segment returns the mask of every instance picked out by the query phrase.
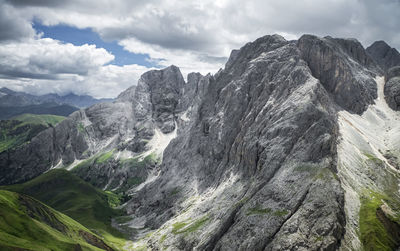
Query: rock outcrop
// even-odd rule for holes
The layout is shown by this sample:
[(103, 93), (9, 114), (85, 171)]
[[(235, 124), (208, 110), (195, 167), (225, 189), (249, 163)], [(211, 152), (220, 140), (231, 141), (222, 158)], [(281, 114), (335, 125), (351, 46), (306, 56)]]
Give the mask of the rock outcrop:
[(304, 35), (298, 40), (298, 45), (301, 51), (303, 57), (307, 62), (314, 76), (320, 80), (328, 92), (332, 94), (337, 104), (350, 111), (360, 114), (365, 111), (369, 104), (373, 104), (374, 100), (377, 96), (377, 89), (374, 79), (376, 72), (376, 67), (359, 42), (351, 39), (347, 40), (343, 39), (334, 39), (330, 37), (321, 38), (310, 35)]
[(376, 41), (366, 49), (367, 52), (373, 59), (381, 68), (384, 72), (395, 66), (399, 66), (400, 64), (400, 54), (395, 48), (391, 48), (386, 42), (382, 41)]
[(400, 66), (395, 66), (397, 67), (393, 67), (388, 70), (385, 76), (385, 81), (386, 81), (384, 89), (385, 98), (388, 104), (392, 109), (396, 110), (400, 110)]

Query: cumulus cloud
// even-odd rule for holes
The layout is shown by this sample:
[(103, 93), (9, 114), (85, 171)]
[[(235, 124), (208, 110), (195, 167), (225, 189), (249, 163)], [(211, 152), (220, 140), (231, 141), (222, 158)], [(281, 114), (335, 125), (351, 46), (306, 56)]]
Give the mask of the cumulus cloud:
[(23, 75), (53, 76), (49, 79), (55, 79), (57, 74), (68, 74), (87, 75), (89, 71), (95, 70), (99, 67), (113, 60), (114, 56), (102, 48), (98, 48), (94, 45), (90, 45), (86, 44), (81, 46), (75, 46), (69, 43), (65, 43), (49, 38), (41, 38), (37, 39), (30, 39), (22, 42), (3, 44), (0, 48), (0, 73), (3, 78), (9, 76), (18, 77), (15, 73), (16, 71), (23, 72)]
[(114, 98), (124, 90), (131, 86), (136, 84), (141, 74), (150, 69), (139, 65), (127, 65), (123, 66), (107, 65), (99, 68), (95, 71), (88, 75), (83, 76), (74, 74), (63, 75), (59, 75), (58, 78), (53, 80), (48, 78), (44, 79), (21, 78), (13, 79), (0, 79), (0, 86), (5, 86), (17, 91), (22, 91), (38, 95), (41, 95), (49, 93), (56, 93), (64, 95), (72, 92), (76, 94), (87, 94), (97, 98)]
[(81, 46), (77, 46), (48, 38), (38, 38), (36, 39), (29, 39), (22, 42), (7, 43), (0, 46), (0, 85), (9, 87), (13, 89), (30, 92), (30, 93), (41, 94), (52, 92), (63, 94), (73, 91), (78, 94), (89, 94), (98, 97), (115, 97), (123, 90), (136, 83), (141, 73), (149, 69), (138, 65), (126, 65), (122, 67), (106, 64), (113, 60), (114, 56), (102, 48), (98, 48), (94, 45), (85, 44)]
[[(33, 19), (47, 26), (62, 24), (80, 28), (90, 28), (107, 41), (116, 41), (130, 52), (148, 54), (152, 62), (161, 67), (173, 64), (179, 66), (184, 74), (193, 71), (198, 71), (202, 73), (215, 72), (222, 67), (231, 50), (239, 48), (246, 43), (266, 34), (278, 33), (289, 39), (295, 39), (305, 33), (315, 34), (321, 36), (349, 37), (356, 38), (366, 46), (377, 40), (383, 40), (400, 50), (400, 34), (397, 29), (400, 25), (400, 0), (303, 0), (299, 1), (285, 0), (253, 0), (249, 1), (229, 0), (181, 1), (139, 0), (128, 1), (120, 0), (81, 0), (61, 1), (41, 0), (37, 1), (19, 0), (0, 1), (0, 27), (1, 31), (0, 40), (25, 39), (36, 39), (30, 23)], [(49, 65), (47, 60), (41, 63), (39, 58), (32, 58), (32, 64), (22, 71), (18, 66), (11, 69), (6, 67), (1, 70), (0, 74), (13, 78), (20, 76), (35, 78), (43, 82), (52, 78), (58, 79), (75, 74), (77, 79), (84, 78), (89, 83), (95, 83), (93, 72), (106, 72), (106, 63), (91, 59), (86, 64), (75, 67), (72, 63), (69, 67), (58, 66), (56, 60)], [(118, 71), (107, 66), (109, 71), (119, 72), (123, 78), (124, 70), (128, 72), (126, 76), (133, 74), (130, 67), (122, 67)], [(145, 67), (132, 66), (136, 73), (141, 70), (146, 71)], [(110, 78), (105, 84), (113, 82), (115, 78)], [(101, 79), (97, 79), (99, 85), (103, 83)]]

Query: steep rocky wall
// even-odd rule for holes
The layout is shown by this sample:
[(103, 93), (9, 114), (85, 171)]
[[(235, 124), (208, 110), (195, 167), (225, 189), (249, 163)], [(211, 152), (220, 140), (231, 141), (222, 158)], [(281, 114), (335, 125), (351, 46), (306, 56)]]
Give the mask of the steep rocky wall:
[(375, 73), (370, 71), (376, 69), (371, 60), (359, 43), (353, 40), (335, 39), (329, 37), (321, 38), (310, 35), (303, 35), (298, 41), (298, 45), (304, 59), (308, 64), (314, 76), (320, 80), (328, 92), (332, 94), (336, 103), (345, 109), (355, 113), (360, 114), (366, 110), (369, 104), (373, 104), (373, 100), (377, 97), (377, 93), (376, 85), (374, 81)]
[(384, 88), (384, 92), (385, 98), (388, 104), (392, 109), (396, 110), (400, 110), (400, 66), (396, 66), (389, 69), (385, 75), (385, 80), (386, 82)]
[(399, 66), (400, 64), (400, 54), (395, 48), (391, 48), (386, 42), (382, 41), (376, 41), (366, 49), (366, 51), (380, 67), (384, 72), (395, 66)]
[(35, 136), (31, 142), (16, 149), (0, 153), (0, 184), (10, 184), (24, 182), (37, 176), (50, 168), (50, 167), (55, 166), (61, 161), (67, 163), (71, 163), (75, 158), (79, 158), (88, 147), (81, 133), (79, 132), (75, 123), (72, 119), (66, 119), (55, 127), (51, 127)]
[[(295, 43), (286, 41), (282, 37), (276, 35), (264, 37), (246, 45), (230, 58), (225, 69), (212, 77), (204, 77), (206, 82), (204, 97), (199, 100), (188, 127), (165, 150), (160, 176), (137, 193), (127, 206), (128, 212), (144, 222), (145, 228), (158, 230), (149, 237), (141, 240), (134, 245), (145, 245), (154, 249), (175, 249), (190, 250), (194, 248), (209, 250), (215, 249), (226, 250), (238, 249), (249, 250), (278, 250), (295, 248), (314, 249), (322, 248), (332, 249), (338, 246), (344, 227), (343, 196), (339, 181), (334, 178), (336, 153), (335, 143), (337, 130), (332, 102), (320, 82), (312, 76)], [(180, 231), (175, 228), (188, 225)]]

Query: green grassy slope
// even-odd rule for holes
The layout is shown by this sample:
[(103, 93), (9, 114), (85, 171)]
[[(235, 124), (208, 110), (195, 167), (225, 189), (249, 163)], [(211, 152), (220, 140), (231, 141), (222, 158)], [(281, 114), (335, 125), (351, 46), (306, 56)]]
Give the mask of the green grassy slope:
[(52, 115), (44, 115), (25, 114), (15, 117), (10, 120), (6, 120), (0, 121), (0, 152), (15, 148), (25, 143), (30, 141), (36, 135), (50, 126), (53, 126), (65, 119), (65, 117)]
[(92, 232), (80, 224), (69, 217), (52, 209), (31, 197), (4, 190), (0, 190), (0, 250), (55, 250), (113, 250), (108, 245)]
[(65, 119), (66, 117), (54, 115), (44, 114), (24, 114), (13, 117), (9, 120), (17, 120), (25, 123), (26, 124), (41, 124), (46, 126), (49, 124), (53, 126), (54, 126)]
[(102, 236), (117, 247), (122, 247), (125, 242), (123, 235), (111, 227), (111, 218), (121, 215), (121, 212), (112, 208), (110, 204), (115, 204), (118, 199), (114, 194), (104, 192), (94, 187), (73, 174), (63, 169), (54, 169), (32, 180), (25, 183), (5, 187), (5, 189), (17, 192), (31, 196), (59, 211), (69, 216), (94, 232)]

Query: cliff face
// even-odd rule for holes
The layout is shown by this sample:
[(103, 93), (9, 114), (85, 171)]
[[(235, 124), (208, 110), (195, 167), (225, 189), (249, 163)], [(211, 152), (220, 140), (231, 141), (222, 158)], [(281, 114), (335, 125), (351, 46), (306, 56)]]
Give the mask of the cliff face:
[(391, 48), (386, 42), (382, 41), (376, 41), (366, 49), (366, 51), (371, 57), (379, 66), (383, 71), (386, 71), (395, 66), (399, 66), (400, 64), (400, 54), (395, 48)]
[[(23, 147), (0, 155), (1, 184), (15, 183), (37, 176), (51, 167), (66, 167), (98, 187), (129, 193), (132, 198), (124, 207), (133, 219), (124, 225), (135, 230), (133, 248), (146, 247), (150, 249), (191, 250), (195, 248), (199, 250), (333, 250), (340, 248), (359, 248), (362, 241), (356, 234), (358, 211), (354, 213), (344, 199), (351, 192), (361, 196), (363, 189), (371, 189), (363, 183), (356, 189), (350, 190), (347, 184), (358, 184), (353, 173), (363, 170), (363, 165), (353, 165), (343, 157), (346, 153), (342, 138), (347, 133), (344, 120), (365, 119), (363, 114), (379, 103), (376, 77), (383, 72), (357, 40), (304, 35), (297, 41), (287, 41), (279, 35), (262, 37), (232, 52), (225, 68), (214, 75), (189, 74), (185, 82), (178, 68), (174, 66), (145, 73), (136, 85), (121, 93), (114, 103), (98, 104), (75, 113), (58, 126), (47, 130)], [(352, 146), (361, 142), (349, 137)], [(370, 181), (380, 185), (384, 179)], [(20, 158), (28, 154), (29, 159)], [(349, 165), (356, 169), (345, 169)], [(387, 111), (387, 117), (394, 115)]]

